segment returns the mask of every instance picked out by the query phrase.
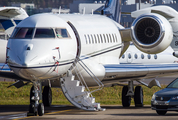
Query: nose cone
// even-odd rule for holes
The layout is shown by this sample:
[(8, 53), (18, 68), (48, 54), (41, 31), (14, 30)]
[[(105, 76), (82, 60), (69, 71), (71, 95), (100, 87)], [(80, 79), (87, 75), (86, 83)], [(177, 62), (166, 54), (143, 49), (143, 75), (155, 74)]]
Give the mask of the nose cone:
[[(36, 79), (41, 76), (45, 77), (43, 76), (48, 73), (53, 72), (54, 69), (51, 67), (54, 67), (56, 61), (59, 60), (59, 51), (54, 47), (55, 45), (51, 43), (51, 39), (49, 42), (43, 42), (43, 45), (41, 45), (41, 41), (36, 41), (34, 44), (32, 41), (28, 42), (30, 41), (15, 40), (11, 40), (11, 43), (10, 41), (9, 45), (10, 49), (9, 49), (7, 54), (8, 58), (8, 63), (12, 70), (18, 75), (24, 78), (29, 79)], [(10, 44), (14, 44), (12, 45), (10, 45)]]
[(9, 56), (8, 62), (10, 65), (22, 67), (37, 67), (42, 65), (43, 64), (55, 64), (53, 63), (57, 60), (55, 59), (59, 59), (59, 54), (58, 50), (54, 49), (56, 48), (48, 42), (43, 42), (43, 46), (41, 45), (41, 41), (36, 41), (35, 44), (33, 42), (27, 43), (29, 42), (24, 42), (19, 40), (19, 43), (17, 39), (14, 43), (12, 40), (12, 44), (16, 44), (17, 45), (10, 46), (10, 50), (9, 50), (7, 55)]

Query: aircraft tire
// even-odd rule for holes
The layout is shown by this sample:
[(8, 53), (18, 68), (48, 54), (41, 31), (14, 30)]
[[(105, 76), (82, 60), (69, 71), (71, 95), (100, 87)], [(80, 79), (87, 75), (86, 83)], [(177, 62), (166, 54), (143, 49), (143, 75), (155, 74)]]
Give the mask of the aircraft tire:
[(134, 94), (134, 97), (135, 107), (143, 107), (143, 90), (141, 86), (136, 86)]
[(40, 103), (38, 106), (38, 115), (40, 116), (44, 115), (44, 107), (43, 103)]
[(122, 106), (125, 107), (129, 107), (131, 102), (131, 96), (126, 96), (128, 91), (128, 86), (124, 86), (122, 90)]
[(29, 108), (29, 113), (34, 113), (35, 109), (35, 106), (34, 108), (35, 104), (34, 103), (30, 103)]
[(47, 86), (45, 86), (43, 90), (42, 98), (44, 106), (50, 106), (52, 102), (52, 94), (51, 87)]

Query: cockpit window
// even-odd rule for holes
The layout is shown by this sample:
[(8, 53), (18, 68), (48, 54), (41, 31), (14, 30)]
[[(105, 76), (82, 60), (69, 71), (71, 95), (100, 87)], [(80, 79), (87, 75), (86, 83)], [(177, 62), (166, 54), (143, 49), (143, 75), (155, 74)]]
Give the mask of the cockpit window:
[(56, 34), (59, 39), (66, 38), (70, 38), (70, 36), (68, 32), (65, 28), (56, 28), (55, 30)]
[(35, 34), (34, 38), (55, 38), (55, 36), (54, 32), (52, 28), (37, 28)]
[(11, 37), (15, 38), (17, 38), (20, 39), (18, 38), (23, 39), (27, 39), (32, 38), (34, 28), (16, 28), (16, 31), (15, 34)]

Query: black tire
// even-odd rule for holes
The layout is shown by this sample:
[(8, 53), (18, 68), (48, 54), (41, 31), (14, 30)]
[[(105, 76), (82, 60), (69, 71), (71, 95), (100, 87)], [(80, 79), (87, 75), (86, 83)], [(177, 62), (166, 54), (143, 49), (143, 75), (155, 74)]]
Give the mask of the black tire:
[(52, 102), (52, 92), (50, 87), (49, 86), (45, 86), (43, 90), (42, 98), (44, 106), (50, 106)]
[(131, 96), (126, 96), (128, 91), (128, 86), (124, 86), (122, 90), (122, 106), (125, 107), (129, 107), (131, 102)]
[(30, 103), (29, 108), (29, 113), (33, 113), (34, 115), (35, 109), (35, 103)]
[(38, 108), (38, 115), (40, 116), (44, 115), (44, 107), (43, 103), (39, 103)]
[(33, 93), (34, 89), (34, 86), (32, 86), (30, 92), (30, 104), (33, 103), (35, 103), (35, 101), (31, 99), (34, 95), (34, 91)]
[(136, 86), (134, 94), (134, 97), (135, 107), (143, 107), (143, 90), (141, 86)]
[(160, 115), (164, 115), (168, 112), (166, 111), (164, 111), (156, 110), (157, 114)]

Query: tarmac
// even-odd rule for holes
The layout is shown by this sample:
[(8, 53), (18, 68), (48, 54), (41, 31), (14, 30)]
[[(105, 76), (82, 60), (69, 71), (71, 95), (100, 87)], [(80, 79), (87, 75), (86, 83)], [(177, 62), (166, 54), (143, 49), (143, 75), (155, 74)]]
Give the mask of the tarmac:
[(62, 107), (61, 105), (57, 106), (53, 106), (45, 108), (45, 114), (42, 116), (31, 116), (27, 117), (28, 107), (27, 105), (1, 105), (0, 108), (0, 120), (10, 120), (8, 119), (15, 120), (62, 120), (160, 120), (166, 120), (170, 119), (173, 120), (178, 118), (178, 112), (170, 111), (168, 111), (166, 115), (162, 116), (158, 115), (155, 110), (153, 110), (152, 111), (151, 106), (147, 105), (141, 108), (137, 108), (133, 106), (126, 108), (124, 108), (120, 105), (112, 105), (102, 106), (102, 108), (106, 108), (106, 111), (85, 111), (69, 105), (70, 106), (63, 105)]

